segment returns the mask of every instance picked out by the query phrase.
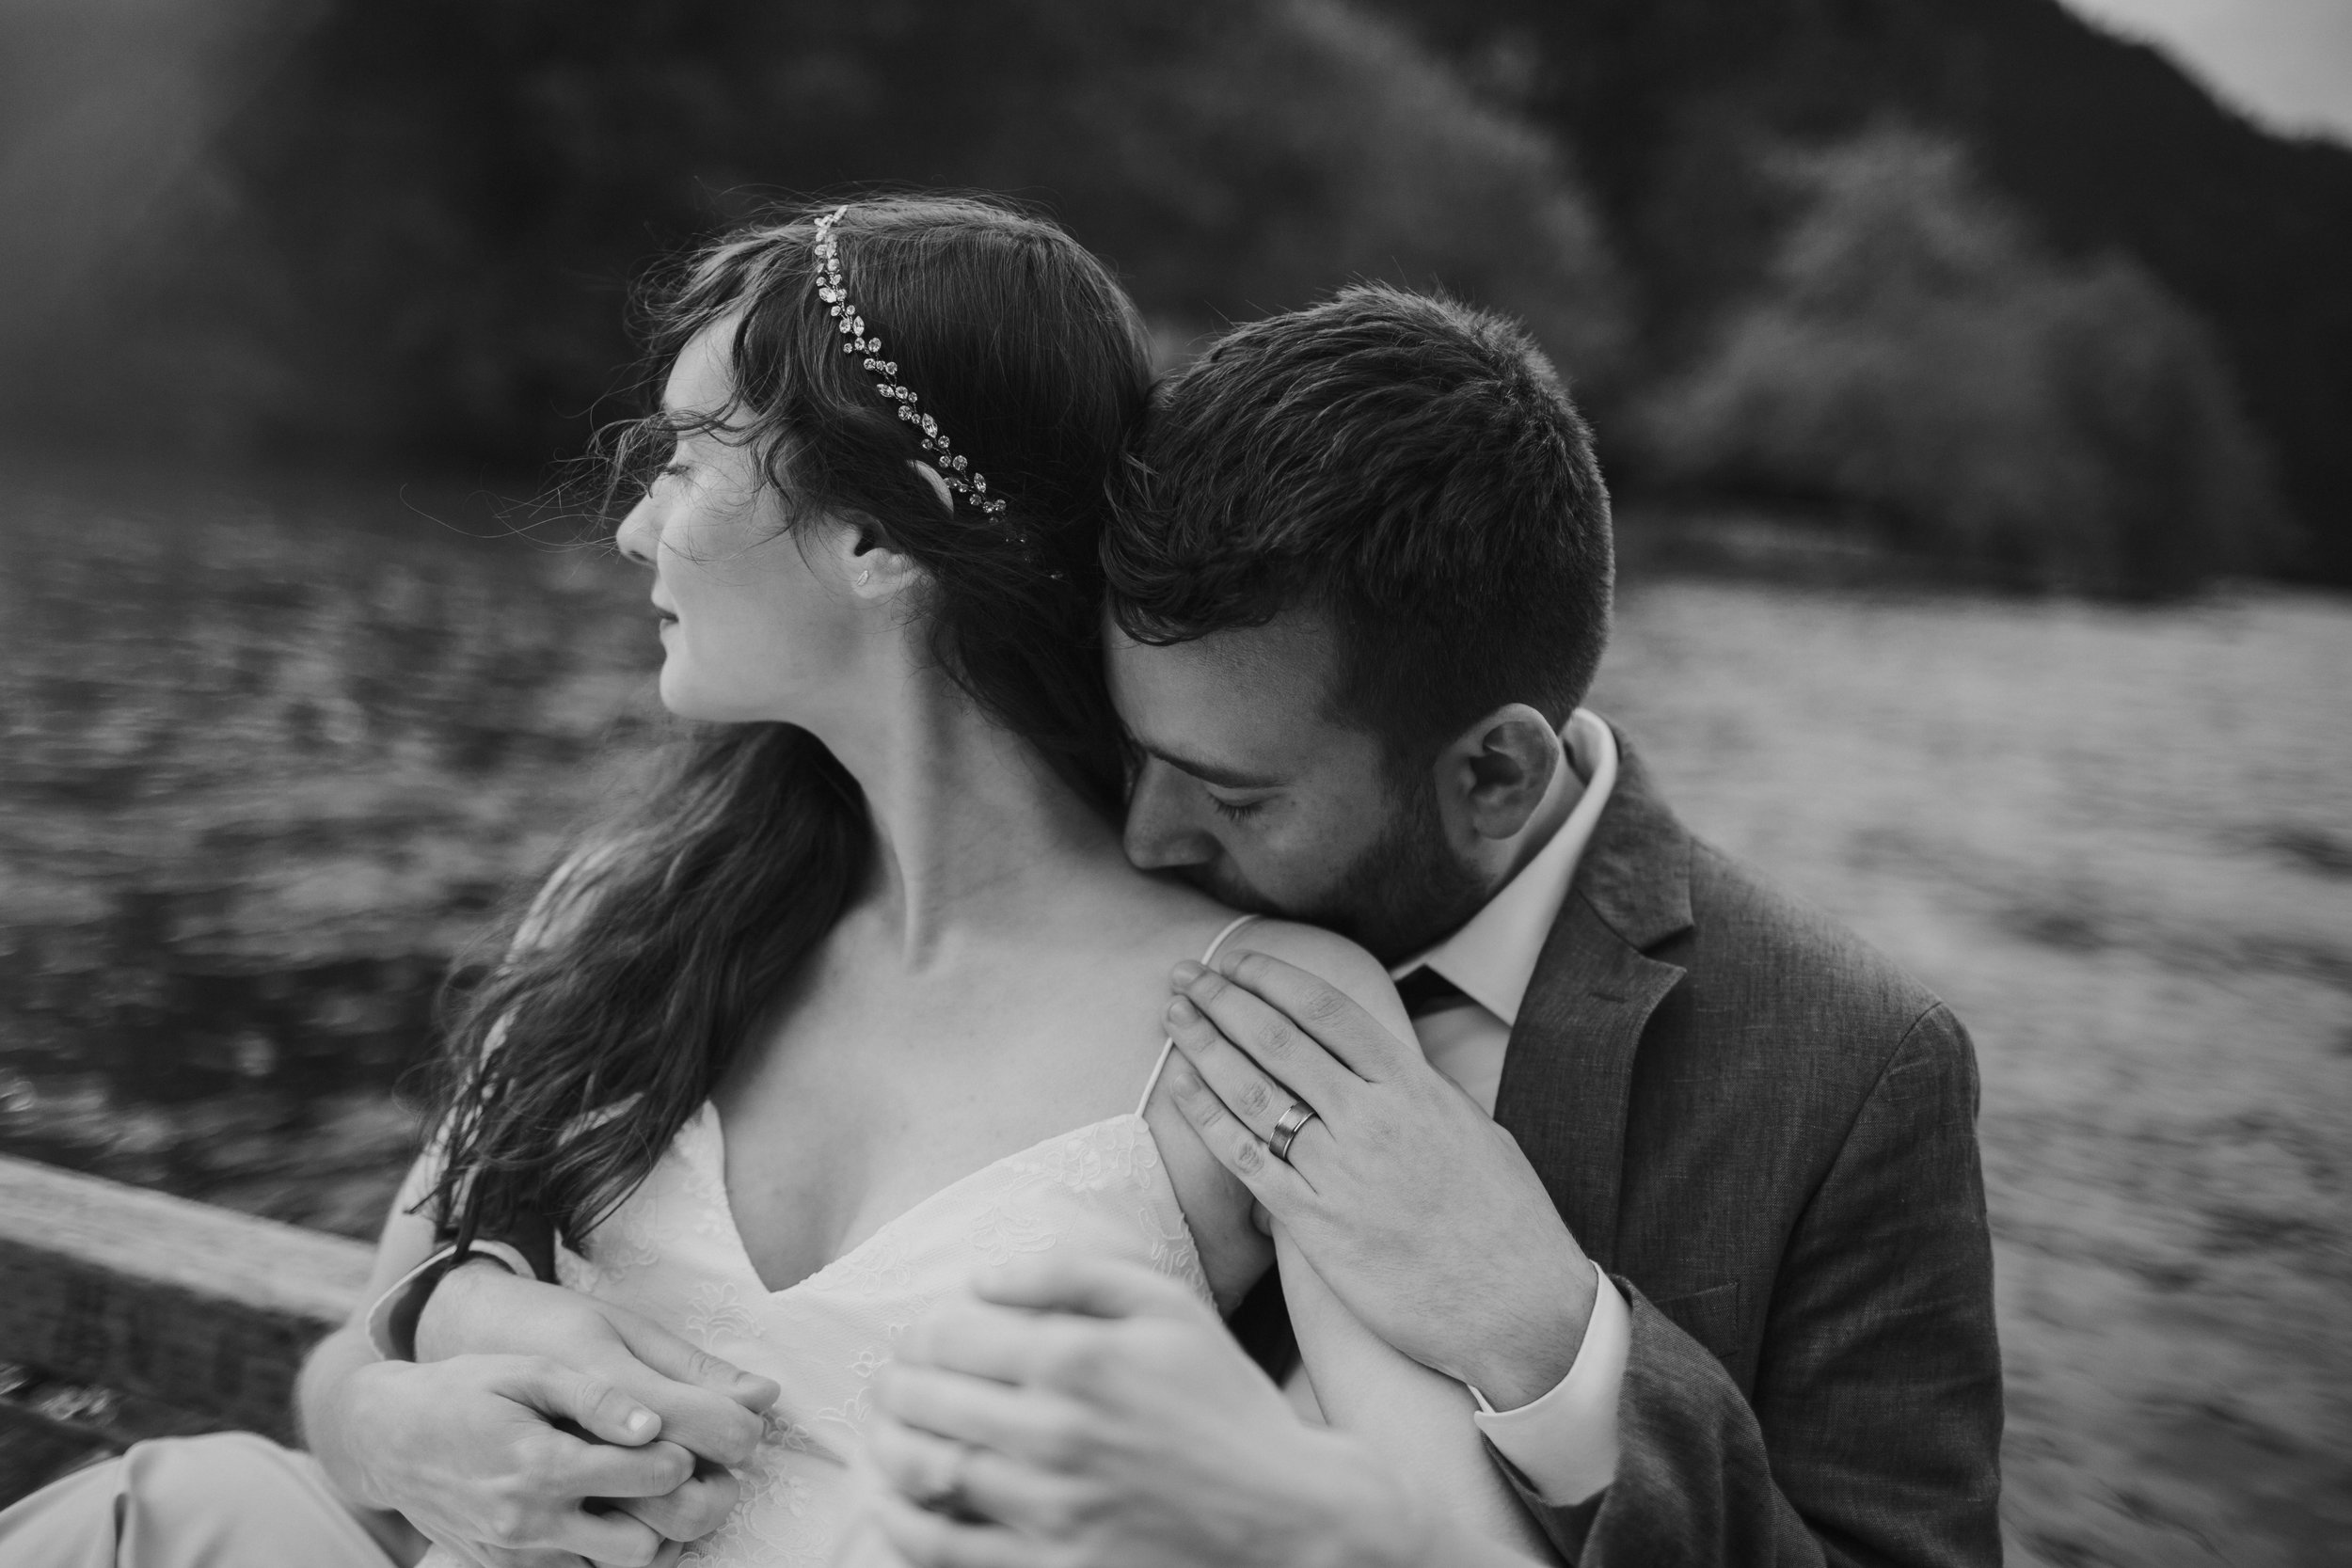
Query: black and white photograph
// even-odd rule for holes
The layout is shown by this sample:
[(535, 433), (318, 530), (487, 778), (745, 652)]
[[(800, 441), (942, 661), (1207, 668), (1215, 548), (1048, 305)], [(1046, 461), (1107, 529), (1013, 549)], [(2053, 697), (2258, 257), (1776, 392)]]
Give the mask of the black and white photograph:
[(0, 0), (0, 1568), (2337, 1568), (2352, 1551), (2352, 0)]

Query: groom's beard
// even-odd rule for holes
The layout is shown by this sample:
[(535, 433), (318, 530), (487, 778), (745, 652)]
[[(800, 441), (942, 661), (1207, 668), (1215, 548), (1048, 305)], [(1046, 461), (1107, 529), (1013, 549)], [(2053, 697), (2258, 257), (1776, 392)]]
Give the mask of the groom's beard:
[(1469, 920), (1486, 900), (1489, 892), (1481, 879), (1449, 852), (1433, 789), (1422, 787), (1406, 800), (1383, 834), (1340, 875), (1328, 891), (1304, 904), (1281, 908), (1220, 863), (1199, 868), (1191, 879), (1228, 907), (1320, 925), (1356, 942), (1391, 966), (1436, 943)]
[(1489, 893), (1483, 879), (1450, 852), (1433, 788), (1422, 782), (1380, 838), (1346, 870), (1328, 895), (1296, 918), (1326, 927), (1359, 942), (1385, 965), (1394, 965), (1438, 942), (1468, 921), (1486, 900)]

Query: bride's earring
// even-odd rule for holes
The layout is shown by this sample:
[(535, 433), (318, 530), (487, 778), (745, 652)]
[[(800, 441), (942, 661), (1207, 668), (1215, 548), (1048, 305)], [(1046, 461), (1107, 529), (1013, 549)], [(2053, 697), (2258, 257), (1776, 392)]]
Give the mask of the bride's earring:
[(861, 572), (855, 580), (858, 585), (863, 586), (870, 580), (872, 575), (871, 568)]

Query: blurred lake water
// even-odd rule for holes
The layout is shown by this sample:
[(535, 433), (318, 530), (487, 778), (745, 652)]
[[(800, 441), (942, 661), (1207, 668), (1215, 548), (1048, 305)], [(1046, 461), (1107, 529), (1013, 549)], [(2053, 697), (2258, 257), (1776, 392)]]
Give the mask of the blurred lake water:
[(2005, 1513), (2014, 1563), (2142, 1565), (2340, 1563), (2352, 1526), (2352, 601), (2255, 592), (2163, 610), (1986, 598), (1829, 594), (1675, 581), (1634, 589), (1595, 700), (1638, 737), (1686, 820), (1891, 952), (1950, 1002), (1976, 1038), (2009, 1399)]
[[(2010, 1397), (2007, 1514), (2013, 1560), (2052, 1564), (2320, 1564), (2352, 1529), (2352, 601), (2250, 590), (2169, 610), (1656, 578), (1630, 584), (1596, 705), (1629, 727), (1692, 827), (1856, 927), (1948, 998), (1977, 1037)], [(24, 483), (0, 525), (12, 565), (0, 578), (0, 1148), (356, 1236), (377, 1225), (415, 1132), (392, 1088), (424, 1047), (433, 986), (507, 885), (540, 869), (658, 722), (642, 582), (604, 553), (437, 522), (446, 513), (343, 495), (112, 494)]]
[(0, 576), (0, 1148), (352, 1235), (372, 1236), (412, 1148), (414, 1122), (391, 1090), (423, 1054), (438, 979), (510, 885), (543, 866), (600, 788), (599, 759), (627, 747), (652, 716), (653, 644), (642, 591), (604, 550), (504, 536), (481, 497), (426, 502), (192, 493), (163, 506), (133, 486), (108, 501), (19, 483), (4, 532), (12, 568)]

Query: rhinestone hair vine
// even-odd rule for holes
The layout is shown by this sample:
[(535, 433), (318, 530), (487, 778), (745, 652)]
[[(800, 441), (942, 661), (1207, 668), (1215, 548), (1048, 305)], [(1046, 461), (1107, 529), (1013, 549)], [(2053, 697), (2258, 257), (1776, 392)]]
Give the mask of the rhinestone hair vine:
[(818, 293), (845, 340), (843, 353), (861, 356), (863, 368), (875, 377), (879, 394), (897, 403), (898, 418), (919, 427), (923, 450), (933, 454), (932, 467), (945, 485), (987, 516), (997, 517), (1007, 510), (1004, 499), (989, 497), (986, 477), (969, 467), (967, 457), (952, 452), (949, 439), (930, 413), (918, 412), (918, 394), (898, 381), (898, 364), (882, 357), (883, 344), (847, 295), (834, 226), (849, 210), (846, 203), (816, 220), (816, 252), (823, 271)]

